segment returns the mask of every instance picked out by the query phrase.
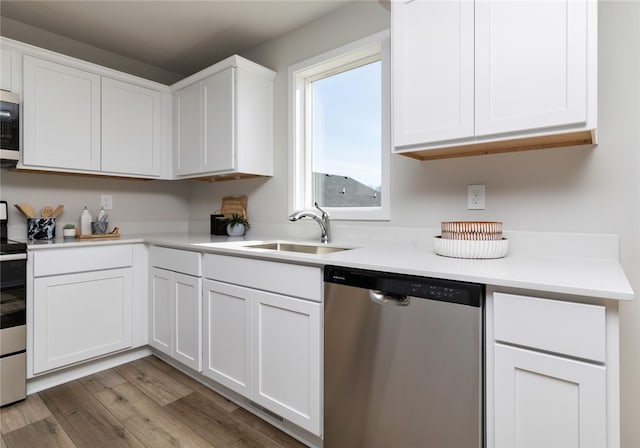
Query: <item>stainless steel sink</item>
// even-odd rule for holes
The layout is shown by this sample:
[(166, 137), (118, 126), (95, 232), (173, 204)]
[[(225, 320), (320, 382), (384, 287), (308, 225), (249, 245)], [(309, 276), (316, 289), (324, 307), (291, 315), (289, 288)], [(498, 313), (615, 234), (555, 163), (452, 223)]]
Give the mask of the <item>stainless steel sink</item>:
[(260, 249), (278, 251), (293, 252), (311, 254), (324, 254), (348, 250), (352, 248), (322, 245), (317, 245), (298, 243), (274, 242), (264, 243), (244, 246), (245, 248), (254, 249)]

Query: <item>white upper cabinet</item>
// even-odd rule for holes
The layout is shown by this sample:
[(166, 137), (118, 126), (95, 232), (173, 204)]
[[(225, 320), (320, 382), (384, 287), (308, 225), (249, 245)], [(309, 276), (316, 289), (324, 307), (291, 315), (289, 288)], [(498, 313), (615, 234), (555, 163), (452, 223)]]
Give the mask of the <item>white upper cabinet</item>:
[(109, 78), (102, 78), (102, 135), (101, 170), (107, 172), (155, 176), (160, 175), (160, 160), (161, 130), (160, 126), (161, 114), (161, 93), (156, 91)]
[(23, 151), (19, 169), (142, 178), (182, 179), (193, 178), (213, 178), (220, 180), (273, 175), (273, 83), (275, 72), (236, 55), (215, 64), (171, 86), (166, 86), (131, 75), (0, 37), (0, 88), (23, 94)]
[(204, 160), (203, 167), (205, 172), (214, 172), (235, 169), (235, 152), (230, 148), (234, 148), (234, 87), (235, 69), (231, 68), (211, 76), (202, 82), (202, 90), (204, 110)]
[(597, 3), (593, 0), (513, 1), (470, 0), (400, 0), (392, 2), (393, 111), (394, 151), (422, 160), (528, 149), (594, 144), (597, 124)]
[(21, 80), (19, 68), (20, 64), (19, 59), (19, 52), (3, 41), (0, 44), (0, 89), (16, 93), (21, 93)]
[(174, 132), (175, 146), (176, 166), (175, 170), (177, 175), (180, 175), (197, 172), (200, 168), (201, 164), (203, 135), (202, 131), (203, 127), (202, 117), (201, 88), (200, 82), (177, 91), (174, 96), (174, 120), (175, 134)]
[(100, 76), (91, 73), (48, 61), (24, 55), (24, 84), (23, 88), (24, 132), (23, 161), (24, 165), (31, 165), (96, 171), (100, 169)]
[(174, 95), (174, 140), (175, 174), (177, 178), (199, 177), (234, 178), (273, 175), (273, 86), (274, 72), (238, 56), (232, 56), (173, 85)]
[(476, 135), (482, 135), (567, 125), (584, 124), (587, 119), (587, 1), (555, 0), (542, 2), (524, 1), (480, 1), (476, 3)]
[(168, 178), (171, 174), (170, 137), (171, 129), (171, 98), (169, 87), (124, 73), (0, 37), (1, 77), (1, 88), (22, 94), (22, 157), (17, 169), (145, 178)]
[(472, 1), (411, 1), (394, 3), (394, 23), (392, 39), (394, 96), (394, 133), (396, 146), (406, 146), (420, 142), (437, 141), (474, 136), (474, 37), (473, 33), (474, 5)]
[(211, 172), (230, 171), (234, 169), (235, 159), (233, 125), (234, 127), (234, 68), (229, 68), (207, 78), (200, 82), (186, 87), (176, 92), (174, 102), (175, 111), (176, 147), (177, 163), (176, 174), (180, 176)]

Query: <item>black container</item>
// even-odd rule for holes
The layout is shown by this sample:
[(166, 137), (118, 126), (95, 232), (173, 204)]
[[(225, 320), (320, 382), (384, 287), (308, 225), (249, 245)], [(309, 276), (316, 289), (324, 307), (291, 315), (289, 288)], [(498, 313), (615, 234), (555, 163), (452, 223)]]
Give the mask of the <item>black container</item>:
[(223, 214), (215, 214), (210, 216), (210, 233), (213, 235), (227, 235), (226, 229), (227, 225), (227, 222)]
[(29, 240), (49, 240), (55, 238), (55, 218), (28, 218), (27, 221), (27, 236)]

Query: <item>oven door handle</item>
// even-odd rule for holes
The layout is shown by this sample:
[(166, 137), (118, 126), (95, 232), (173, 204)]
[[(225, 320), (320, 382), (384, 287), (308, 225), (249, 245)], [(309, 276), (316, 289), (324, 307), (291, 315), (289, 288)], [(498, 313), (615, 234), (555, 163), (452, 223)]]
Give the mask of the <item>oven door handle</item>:
[(6, 261), (10, 261), (27, 259), (27, 254), (25, 253), (21, 253), (19, 254), (10, 254), (0, 255), (0, 262)]

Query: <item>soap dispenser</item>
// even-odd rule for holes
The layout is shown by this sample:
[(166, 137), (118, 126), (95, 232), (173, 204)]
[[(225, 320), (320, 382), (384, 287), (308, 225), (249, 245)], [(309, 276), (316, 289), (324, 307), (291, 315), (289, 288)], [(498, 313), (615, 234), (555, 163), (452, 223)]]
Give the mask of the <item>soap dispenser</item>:
[(92, 217), (86, 205), (84, 208), (80, 216), (80, 235), (92, 235), (91, 227)]

